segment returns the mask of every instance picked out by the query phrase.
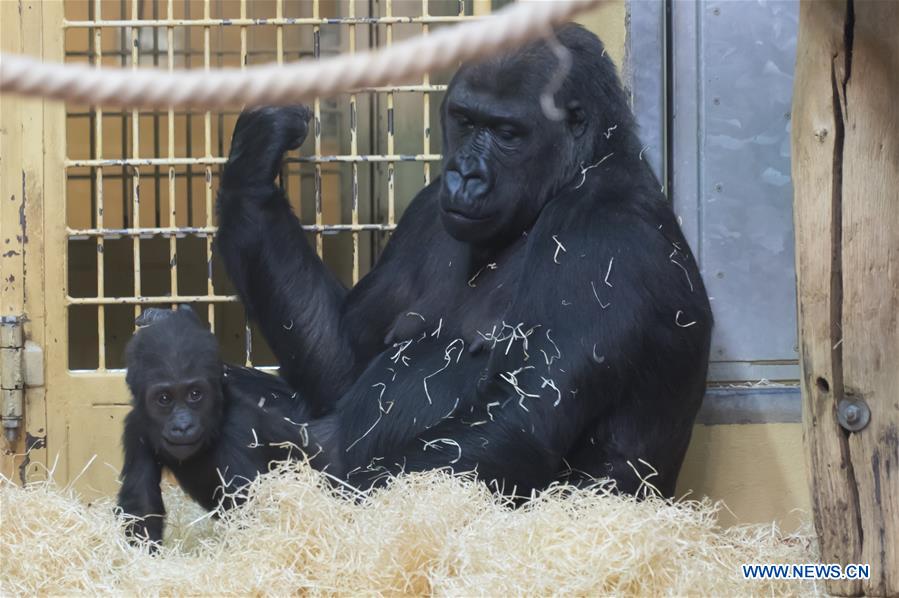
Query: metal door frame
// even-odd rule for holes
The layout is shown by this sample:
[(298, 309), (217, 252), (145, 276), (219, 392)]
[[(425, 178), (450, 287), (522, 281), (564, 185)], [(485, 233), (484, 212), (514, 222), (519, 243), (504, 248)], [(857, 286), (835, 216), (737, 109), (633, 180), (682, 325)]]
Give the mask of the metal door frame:
[[(49, 296), (45, 291), (52, 282), (47, 275), (48, 263), (46, 247), (52, 247), (50, 222), (64, 212), (65, 107), (60, 102), (4, 96), (2, 113), (3, 197), (16, 200), (3, 202), (2, 220), (4, 289), (2, 295), (2, 315), (16, 318), (23, 323), (25, 348), (31, 346), (38, 360), (30, 376), (26, 370), (22, 413), (24, 422), (19, 428), (14, 441), (0, 459), (0, 471), (18, 481), (45, 478), (55, 463), (48, 462), (47, 431), (53, 413), (46, 400), (51, 368), (44, 366), (57, 354), (64, 351), (63, 339), (54, 335), (49, 323), (50, 309), (45, 301)], [(58, 31), (63, 19), (62, 3), (32, 1), (0, 3), (3, 49), (35, 56), (54, 61), (62, 61), (64, 40)]]

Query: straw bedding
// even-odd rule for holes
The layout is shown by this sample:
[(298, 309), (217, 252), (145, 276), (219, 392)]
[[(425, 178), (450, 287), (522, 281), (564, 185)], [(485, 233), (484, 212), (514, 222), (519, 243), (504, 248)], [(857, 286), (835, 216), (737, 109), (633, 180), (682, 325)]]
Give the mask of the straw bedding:
[(85, 505), (68, 489), (44, 482), (22, 489), (0, 478), (0, 595), (63, 594), (304, 594), (571, 595), (810, 595), (824, 590), (810, 582), (744, 581), (740, 573), (740, 563), (814, 562), (814, 546), (809, 534), (784, 535), (771, 525), (721, 529), (716, 525), (717, 506), (708, 501), (671, 502), (652, 497), (641, 502), (612, 495), (600, 486), (593, 490), (551, 489), (516, 510), (472, 479), (435, 472), (397, 477), (386, 489), (352, 501), (349, 490), (334, 490), (320, 474), (298, 462), (261, 477), (249, 487), (249, 502), (217, 519), (211, 518), (174, 487), (166, 488), (167, 534), (164, 547), (157, 556), (127, 545), (109, 499)]

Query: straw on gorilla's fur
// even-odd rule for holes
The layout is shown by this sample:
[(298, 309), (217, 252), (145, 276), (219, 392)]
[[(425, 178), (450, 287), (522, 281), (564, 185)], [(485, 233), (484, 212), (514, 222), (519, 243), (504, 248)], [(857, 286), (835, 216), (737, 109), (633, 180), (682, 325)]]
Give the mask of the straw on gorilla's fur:
[(743, 581), (740, 563), (815, 562), (813, 543), (808, 535), (784, 535), (771, 525), (721, 529), (715, 524), (718, 506), (706, 501), (674, 504), (654, 497), (640, 502), (603, 491), (553, 489), (514, 510), (476, 481), (435, 472), (398, 477), (388, 488), (357, 502), (326, 485), (322, 475), (300, 463), (283, 465), (278, 472), (260, 477), (250, 488), (251, 501), (218, 520), (211, 519), (175, 488), (167, 488), (168, 532), (163, 550), (156, 556), (127, 545), (109, 500), (85, 505), (70, 491), (45, 482), (23, 489), (0, 479), (0, 594), (326, 594), (395, 593), (473, 595), (763, 595), (820, 593), (823, 588), (807, 582)]

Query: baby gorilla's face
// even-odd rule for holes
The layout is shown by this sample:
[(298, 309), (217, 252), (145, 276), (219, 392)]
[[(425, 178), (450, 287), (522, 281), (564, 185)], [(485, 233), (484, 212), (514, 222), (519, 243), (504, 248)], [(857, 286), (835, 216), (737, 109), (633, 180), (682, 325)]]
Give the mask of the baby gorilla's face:
[(187, 306), (174, 310), (152, 308), (146, 310), (136, 322), (141, 328), (129, 344), (126, 354), (127, 375), (126, 379), (135, 401), (135, 409), (132, 416), (140, 421), (144, 436), (158, 453), (182, 462), (209, 446), (219, 433), (222, 421), (223, 399), (221, 385), (222, 367), (216, 338)]
[(164, 380), (156, 382), (147, 388), (143, 398), (146, 411), (156, 444), (156, 448), (179, 461), (183, 461), (193, 456), (209, 445), (210, 441), (215, 438), (219, 425), (219, 406), (221, 402), (220, 391), (215, 383), (203, 378), (194, 379)]

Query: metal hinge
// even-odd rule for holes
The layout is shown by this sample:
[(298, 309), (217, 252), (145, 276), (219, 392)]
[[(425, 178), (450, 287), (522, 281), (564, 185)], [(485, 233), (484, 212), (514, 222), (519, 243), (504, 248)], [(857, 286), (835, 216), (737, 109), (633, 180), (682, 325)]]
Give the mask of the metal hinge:
[(25, 390), (26, 386), (43, 386), (43, 359), (42, 350), (34, 343), (25, 341), (23, 325), (25, 320), (24, 316), (2, 316), (0, 320), (0, 394), (0, 418), (6, 439), (10, 442), (15, 442), (22, 427)]

